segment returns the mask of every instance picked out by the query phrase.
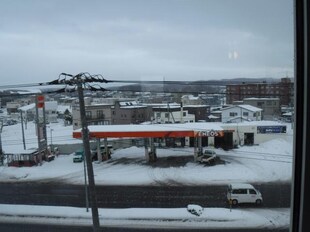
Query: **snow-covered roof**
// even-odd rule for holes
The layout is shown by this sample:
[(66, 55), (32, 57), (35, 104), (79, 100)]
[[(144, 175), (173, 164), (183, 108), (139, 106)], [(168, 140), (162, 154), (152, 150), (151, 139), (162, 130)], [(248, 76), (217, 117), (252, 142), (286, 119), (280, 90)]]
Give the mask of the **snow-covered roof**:
[(233, 117), (229, 118), (230, 119), (226, 121), (229, 122), (231, 122), (237, 119), (239, 119), (245, 121), (252, 121), (252, 120), (246, 117), (242, 117), (244, 116), (240, 117), (242, 116), (237, 116)]
[(228, 125), (231, 126), (242, 126), (240, 125), (249, 126), (281, 126), (286, 125), (281, 122), (275, 121), (263, 121), (265, 120), (259, 121), (245, 121), (244, 119), (244, 121), (236, 123), (222, 123), (222, 126), (225, 127)]
[(119, 102), (119, 104), (121, 107), (126, 106), (136, 106), (139, 104), (135, 101), (125, 101), (123, 102)]
[(18, 108), (18, 110), (25, 111), (27, 111), (35, 108), (35, 104), (33, 102), (32, 104), (26, 105)]
[(62, 113), (63, 113), (67, 110), (70, 112), (72, 112), (72, 110), (71, 106), (63, 105), (58, 105), (57, 110), (57, 112)]
[[(125, 125), (105, 125), (89, 126), (88, 128), (90, 136), (97, 137), (157, 137), (166, 136), (171, 137), (194, 136), (197, 132), (212, 131), (223, 131), (223, 128), (218, 124), (208, 122), (202, 123), (190, 123), (160, 124), (140, 125), (132, 124), (124, 126)], [(73, 138), (81, 138), (81, 128), (73, 132)]]
[(262, 109), (254, 106), (248, 105), (238, 105), (239, 107), (253, 112), (262, 111)]
[(199, 104), (195, 105), (191, 104), (192, 105), (183, 105), (184, 109), (186, 107), (196, 108), (205, 107), (209, 107), (209, 105), (197, 105)]
[(279, 100), (279, 98), (260, 98), (252, 97), (250, 98), (245, 98), (242, 100), (268, 100), (266, 101), (271, 100)]
[(211, 114), (211, 115), (208, 116), (209, 119), (219, 119), (219, 117), (217, 116), (215, 116)]
[(283, 113), (282, 116), (292, 116), (294, 114), (291, 112), (285, 112), (287, 113)]
[(262, 109), (254, 106), (248, 105), (237, 105), (228, 107), (222, 109), (222, 111), (230, 110), (234, 108), (240, 108), (253, 112), (262, 111)]
[(184, 95), (180, 98), (185, 99), (186, 98), (190, 100), (196, 100), (200, 99), (200, 97), (196, 97), (192, 95)]
[(224, 129), (220, 126), (220, 125), (212, 123), (177, 123), (173, 124), (159, 124), (141, 125), (137, 125), (133, 124), (127, 125), (124, 128), (124, 125), (107, 125), (89, 126), (89, 130), (90, 132), (95, 131), (128, 131), (126, 132), (134, 131), (132, 132), (141, 131), (163, 131), (172, 130), (176, 131), (193, 130), (197, 131), (210, 130), (218, 130), (220, 131)]

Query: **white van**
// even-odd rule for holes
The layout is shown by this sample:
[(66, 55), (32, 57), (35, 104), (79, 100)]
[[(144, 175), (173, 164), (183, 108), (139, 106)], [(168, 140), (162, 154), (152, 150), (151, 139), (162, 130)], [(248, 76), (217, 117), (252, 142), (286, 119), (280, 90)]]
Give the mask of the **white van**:
[(228, 185), (227, 198), (228, 203), (233, 205), (237, 205), (241, 203), (254, 203), (257, 205), (261, 205), (263, 202), (262, 194), (250, 184), (242, 183), (234, 183)]

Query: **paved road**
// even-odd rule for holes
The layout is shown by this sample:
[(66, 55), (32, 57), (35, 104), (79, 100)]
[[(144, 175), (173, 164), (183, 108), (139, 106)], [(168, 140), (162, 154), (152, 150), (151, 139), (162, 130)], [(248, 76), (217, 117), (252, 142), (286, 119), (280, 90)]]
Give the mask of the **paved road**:
[[(198, 204), (204, 207), (226, 207), (225, 196), (226, 186), (218, 185), (213, 186), (96, 186), (98, 206), (102, 208), (126, 208), (137, 207), (160, 208), (185, 207), (189, 204)], [(51, 183), (43, 183), (29, 182), (27, 183), (0, 183), (0, 204), (21, 204), (44, 205), (85, 207), (85, 186)], [(264, 207), (272, 208), (281, 207), (290, 207), (290, 184), (280, 184), (270, 184), (254, 185), (262, 192), (264, 199)]]

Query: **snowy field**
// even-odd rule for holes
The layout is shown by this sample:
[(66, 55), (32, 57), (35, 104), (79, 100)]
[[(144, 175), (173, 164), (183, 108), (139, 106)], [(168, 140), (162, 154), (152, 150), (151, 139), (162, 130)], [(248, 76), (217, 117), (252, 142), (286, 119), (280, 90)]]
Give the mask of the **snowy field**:
[[(287, 138), (270, 140), (257, 146), (243, 147), (229, 151), (214, 149), (224, 163), (213, 166), (207, 166), (193, 162), (193, 148), (157, 149), (158, 163), (168, 163), (164, 165), (148, 164), (144, 156), (144, 148), (133, 147), (115, 150), (110, 160), (100, 163), (93, 162), (96, 185), (193, 185), (226, 184), (233, 182), (265, 183), (270, 182), (290, 182), (292, 175), (292, 162), (293, 136), (289, 124)], [(290, 218), (290, 209), (244, 208), (230, 210), (226, 208), (204, 208), (203, 213), (199, 217), (189, 213), (186, 208), (175, 208), (171, 209), (161, 208), (131, 208), (127, 209), (99, 209), (100, 219), (100, 224), (106, 226), (156, 228), (227, 228), (289, 228)], [(84, 184), (83, 163), (72, 163), (73, 154), (68, 155), (60, 155), (50, 162), (44, 162), (41, 166), (16, 168), (4, 166), (0, 167), (0, 182), (45, 181), (59, 181), (75, 184)], [(46, 224), (84, 225), (91, 225), (91, 212), (86, 212), (85, 208), (17, 205), (9, 205), (1, 204), (0, 209), (0, 222), (33, 223), (41, 223), (43, 217)], [(8, 153), (13, 152), (23, 152), (20, 124), (12, 126), (4, 127), (2, 134), (2, 142), (4, 151)], [(60, 124), (51, 124), (47, 134), (50, 135), (49, 130), (53, 128), (53, 142), (58, 143), (76, 143), (81, 141), (72, 139), (72, 127), (64, 127)], [(29, 123), (26, 132), (26, 148), (37, 147), (37, 141), (33, 124)]]

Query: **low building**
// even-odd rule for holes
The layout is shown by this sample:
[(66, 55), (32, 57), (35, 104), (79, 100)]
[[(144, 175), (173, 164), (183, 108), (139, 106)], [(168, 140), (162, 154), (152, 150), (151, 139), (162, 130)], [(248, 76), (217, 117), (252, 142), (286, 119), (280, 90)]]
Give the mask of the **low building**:
[(188, 110), (183, 109), (182, 110), (180, 105), (178, 104), (163, 104), (161, 105), (153, 106), (153, 122), (155, 123), (159, 123), (163, 124), (168, 123), (180, 123), (195, 122), (195, 115), (193, 114), (189, 114)]
[(188, 111), (188, 114), (193, 114), (195, 117), (195, 122), (199, 122), (208, 121), (208, 117), (210, 114), (210, 106), (206, 105), (184, 105), (182, 109)]
[[(94, 105), (85, 105), (85, 112), (88, 125), (108, 125), (112, 124), (112, 109), (113, 105), (107, 104), (96, 104)], [(79, 105), (74, 105), (72, 108), (72, 117), (73, 129), (76, 129), (81, 128), (82, 124), (81, 123), (80, 109)]]
[(254, 106), (262, 109), (262, 120), (276, 120), (280, 118), (281, 116), (280, 98), (246, 98), (243, 100), (243, 104)]
[(222, 122), (227, 123), (239, 122), (248, 121), (261, 121), (261, 115), (262, 109), (249, 105), (232, 105), (234, 106), (227, 107), (222, 109)]
[(241, 146), (246, 145), (257, 145), (264, 142), (277, 138), (281, 138), (285, 139), (287, 135), (287, 128), (286, 124), (281, 123), (272, 121), (259, 121), (245, 122), (240, 123), (224, 123), (220, 125), (224, 130), (224, 136), (216, 139), (215, 146), (220, 147), (232, 148), (241, 145)]
[(150, 121), (152, 116), (152, 111), (151, 107), (146, 106), (142, 105), (135, 101), (119, 101), (121, 102), (116, 102), (113, 108), (112, 113), (112, 123), (113, 125), (132, 124), (139, 124), (148, 121)]
[[(55, 101), (48, 101), (44, 103), (45, 111), (45, 119), (47, 123), (53, 123), (57, 122), (58, 114), (57, 116), (58, 103)], [(26, 105), (19, 108), (17, 109), (24, 112), (25, 113), (24, 117), (28, 120), (26, 121), (31, 121), (35, 120), (36, 116), (36, 107), (35, 103), (31, 103), (33, 104)]]

